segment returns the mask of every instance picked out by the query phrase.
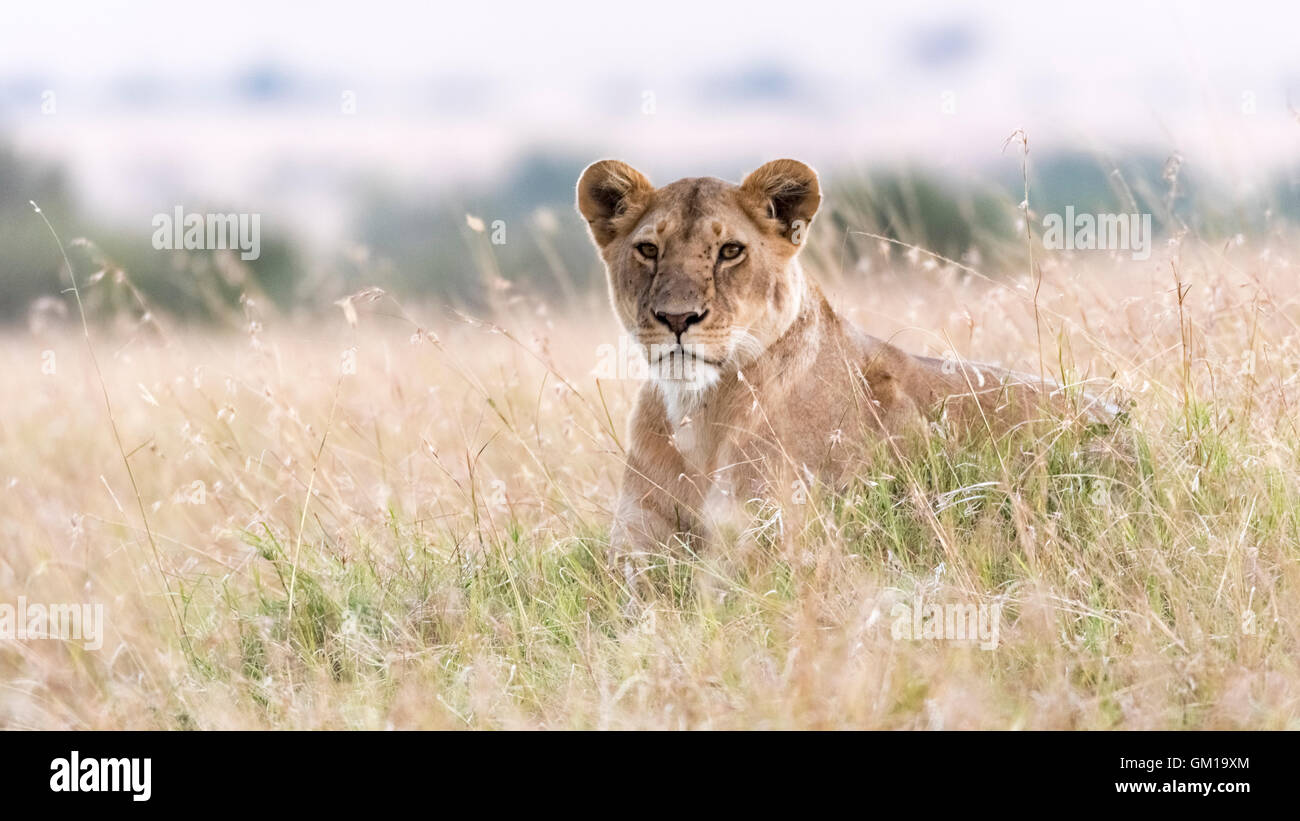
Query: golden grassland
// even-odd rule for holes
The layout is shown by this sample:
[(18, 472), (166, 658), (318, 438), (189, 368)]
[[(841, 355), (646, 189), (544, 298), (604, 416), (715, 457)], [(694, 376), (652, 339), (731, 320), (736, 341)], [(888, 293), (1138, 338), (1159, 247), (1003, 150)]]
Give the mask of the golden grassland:
[[(90, 652), (74, 641), (0, 641), (0, 727), (28, 728), (1295, 728), (1300, 714), (1300, 468), (1297, 464), (1300, 350), (1294, 245), (1276, 237), (1211, 246), (1184, 237), (1139, 262), (1123, 254), (1042, 254), (1040, 284), (1024, 274), (989, 276), (883, 244), (849, 275), (810, 259), (837, 305), (868, 329), (912, 351), (989, 361), (1121, 392), (1132, 403), (1121, 424), (1100, 432), (1059, 425), (1040, 437), (956, 444), (937, 434), (913, 457), (867, 463), (849, 489), (812, 488), (810, 517), (755, 503), (754, 525), (701, 556), (672, 558), (669, 586), (636, 609), (603, 560), (621, 465), (623, 427), (637, 384), (593, 377), (599, 345), (617, 343), (617, 331), (602, 301), (563, 306), (503, 289), (490, 321), (472, 321), (371, 294), (354, 299), (355, 325), (341, 311), (310, 323), (251, 312), (246, 335), (183, 329), (177, 322), (90, 332), (112, 416), (79, 324), (7, 333), (0, 356), (5, 380), (0, 426), (0, 601), (103, 602), (104, 648)], [(1000, 606), (998, 646), (894, 636), (897, 603), (933, 602)]]

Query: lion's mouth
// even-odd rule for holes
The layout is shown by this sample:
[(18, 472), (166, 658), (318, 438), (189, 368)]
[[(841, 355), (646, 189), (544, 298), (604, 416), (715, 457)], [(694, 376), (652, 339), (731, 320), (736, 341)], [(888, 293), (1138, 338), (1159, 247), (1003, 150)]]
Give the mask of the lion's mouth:
[(702, 354), (683, 345), (679, 344), (651, 360), (651, 364), (658, 365), (675, 357), (680, 357), (685, 360), (694, 360), (720, 369), (723, 365), (723, 360), (709, 357)]

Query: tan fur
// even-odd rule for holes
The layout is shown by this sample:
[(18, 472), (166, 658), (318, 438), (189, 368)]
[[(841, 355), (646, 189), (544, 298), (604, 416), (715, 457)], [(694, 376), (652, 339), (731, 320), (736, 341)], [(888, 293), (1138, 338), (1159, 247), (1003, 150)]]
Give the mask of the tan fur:
[[(854, 467), (854, 442), (925, 427), (926, 415), (943, 403), (950, 418), (991, 431), (1028, 419), (1045, 393), (1032, 380), (985, 366), (945, 368), (940, 360), (914, 356), (861, 331), (840, 317), (801, 269), (797, 255), (822, 198), (816, 172), (799, 161), (779, 160), (763, 165), (738, 185), (711, 178), (688, 178), (657, 189), (643, 175), (624, 163), (605, 159), (587, 168), (577, 183), (577, 205), (606, 264), (613, 307), (624, 328), (651, 351), (673, 350), (677, 362), (699, 366), (692, 379), (652, 379), (642, 387), (630, 423), (627, 464), (611, 538), (614, 557), (659, 553), (675, 539), (692, 541), (708, 533), (702, 512), (716, 499), (744, 500), (770, 492), (774, 484), (810, 474), (837, 478)], [(668, 322), (695, 314), (704, 316), (682, 331), (679, 341), (702, 359), (676, 354), (677, 330)], [(745, 249), (734, 261), (721, 258), (728, 243), (740, 243)], [(641, 253), (646, 242), (657, 248), (653, 260)]]

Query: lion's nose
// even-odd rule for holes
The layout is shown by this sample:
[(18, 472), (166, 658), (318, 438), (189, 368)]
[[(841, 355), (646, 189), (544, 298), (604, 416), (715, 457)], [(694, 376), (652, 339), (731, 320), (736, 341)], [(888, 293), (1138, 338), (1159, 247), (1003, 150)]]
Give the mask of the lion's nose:
[(693, 312), (683, 313), (675, 313), (655, 312), (655, 318), (662, 323), (669, 327), (679, 339), (691, 325), (702, 322), (708, 312), (707, 310), (702, 313)]

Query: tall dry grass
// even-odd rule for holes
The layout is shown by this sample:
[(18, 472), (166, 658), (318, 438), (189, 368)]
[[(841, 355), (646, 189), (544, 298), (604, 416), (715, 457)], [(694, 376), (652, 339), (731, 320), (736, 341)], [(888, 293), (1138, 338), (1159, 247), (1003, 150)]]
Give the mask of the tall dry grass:
[[(621, 584), (602, 564), (620, 468), (623, 424), (637, 385), (593, 378), (599, 344), (616, 342), (616, 327), (598, 298), (576, 307), (503, 291), (491, 321), (467, 321), (366, 293), (343, 311), (310, 324), (248, 312), (245, 335), (190, 331), (160, 323), (91, 333), (123, 449), (119, 452), (89, 350), (75, 325), (9, 332), (2, 349), (5, 399), (0, 411), (0, 601), (103, 602), (107, 631), (101, 651), (62, 641), (0, 641), (0, 726), (93, 728), (851, 728), (1096, 728), (1295, 727), (1300, 709), (1300, 530), (1296, 244), (1279, 237), (1211, 247), (1185, 236), (1150, 257), (1038, 251), (1042, 280), (960, 269), (919, 252), (882, 244), (847, 274), (819, 265), (838, 305), (866, 328), (916, 352), (955, 354), (1036, 372), (1041, 365), (1067, 381), (1111, 381), (1134, 401), (1124, 423), (1105, 433), (1060, 427), (1037, 439), (956, 443), (934, 436), (904, 462), (872, 461), (849, 489), (812, 488), (809, 517), (756, 503), (754, 525), (708, 555), (672, 561), (669, 587), (642, 609), (629, 611)], [(895, 604), (929, 602), (997, 604), (1003, 609), (996, 650), (955, 641), (894, 638)]]

